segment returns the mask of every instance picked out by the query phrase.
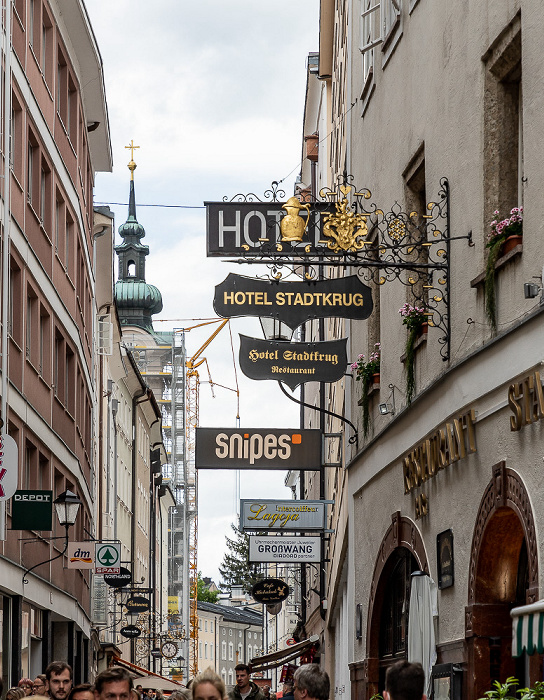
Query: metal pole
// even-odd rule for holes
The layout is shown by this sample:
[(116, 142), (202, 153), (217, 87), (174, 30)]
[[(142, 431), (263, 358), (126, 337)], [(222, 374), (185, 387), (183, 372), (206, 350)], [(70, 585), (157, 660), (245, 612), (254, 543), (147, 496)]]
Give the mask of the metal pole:
[[(9, 311), (9, 267), (11, 206), (10, 205), (10, 143), (11, 121), (11, 30), (12, 0), (6, 0), (5, 9), (4, 75), (4, 186), (3, 219), (2, 272), (2, 335), (1, 346), (2, 350), (1, 367), (1, 417), (3, 422), (2, 433), (7, 435), (8, 429), (7, 409), (8, 405), (8, 333)], [(0, 541), (6, 541), (6, 501), (2, 500), (0, 504)]]

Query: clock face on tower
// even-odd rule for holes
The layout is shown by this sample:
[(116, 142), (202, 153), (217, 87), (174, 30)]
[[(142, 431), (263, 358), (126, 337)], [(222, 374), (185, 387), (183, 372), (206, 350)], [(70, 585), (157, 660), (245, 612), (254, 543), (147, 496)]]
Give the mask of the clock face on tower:
[(178, 647), (176, 643), (172, 641), (167, 641), (162, 644), (161, 648), (161, 652), (164, 657), (168, 659), (174, 658), (178, 651)]

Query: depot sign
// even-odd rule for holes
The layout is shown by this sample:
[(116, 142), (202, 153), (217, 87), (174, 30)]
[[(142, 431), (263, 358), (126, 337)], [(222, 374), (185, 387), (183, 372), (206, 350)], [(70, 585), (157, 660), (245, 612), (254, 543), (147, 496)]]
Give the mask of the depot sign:
[(269, 429), (196, 428), (195, 466), (200, 469), (255, 469), (280, 470), (319, 470), (321, 463), (321, 435), (320, 430)]

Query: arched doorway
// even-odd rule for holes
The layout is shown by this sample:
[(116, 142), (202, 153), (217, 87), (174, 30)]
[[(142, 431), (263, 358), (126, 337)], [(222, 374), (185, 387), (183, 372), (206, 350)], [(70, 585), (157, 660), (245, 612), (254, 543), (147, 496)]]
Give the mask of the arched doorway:
[(535, 525), (529, 498), (520, 476), (501, 462), (493, 468), (493, 476), (482, 498), (474, 532), (470, 560), (468, 604), (465, 616), (468, 665), (468, 700), (481, 698), (495, 680), (503, 682), (510, 676), (518, 678), (522, 687), (530, 684), (538, 678), (538, 658), (512, 658), (511, 649), (512, 625), (510, 611), (513, 607), (535, 601), (538, 596), (538, 564)]
[(409, 609), (410, 575), (414, 570), (429, 572), (424, 544), (418, 529), (413, 521), (403, 516), (397, 511), (392, 516), (392, 523), (381, 542), (372, 580), (367, 623), (367, 656), (365, 660), (351, 665), (352, 697), (368, 700), (373, 695), (383, 689), (383, 683), (387, 666), (395, 660), (406, 656), (406, 641)]

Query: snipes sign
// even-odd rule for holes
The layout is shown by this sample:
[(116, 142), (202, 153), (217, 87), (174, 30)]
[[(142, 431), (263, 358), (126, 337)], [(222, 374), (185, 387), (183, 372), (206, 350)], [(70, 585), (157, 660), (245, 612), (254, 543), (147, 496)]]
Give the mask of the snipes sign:
[(269, 429), (196, 428), (195, 466), (200, 469), (221, 469), (318, 470), (321, 464), (321, 435), (320, 430)]

